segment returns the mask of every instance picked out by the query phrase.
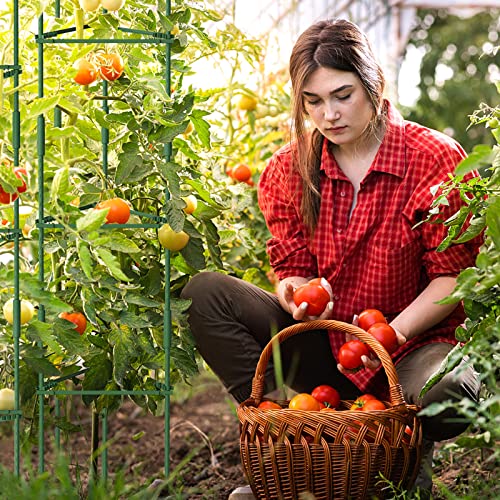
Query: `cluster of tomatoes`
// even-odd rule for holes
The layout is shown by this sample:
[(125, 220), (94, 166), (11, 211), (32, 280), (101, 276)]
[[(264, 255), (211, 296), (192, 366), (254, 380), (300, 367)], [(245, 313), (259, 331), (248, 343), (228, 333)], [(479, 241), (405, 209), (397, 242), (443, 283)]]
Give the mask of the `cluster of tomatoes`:
[(76, 73), (73, 78), (75, 82), (81, 85), (89, 85), (100, 79), (108, 81), (115, 81), (123, 74), (124, 68), (124, 61), (120, 54), (116, 52), (110, 52), (99, 50), (75, 61), (74, 66)]
[[(311, 393), (301, 393), (297, 394), (291, 398), (288, 404), (288, 409), (311, 411), (336, 411), (340, 404), (341, 400), (340, 396), (337, 390), (331, 386), (326, 384), (322, 384), (313, 389)], [(385, 410), (387, 405), (371, 394), (363, 394), (354, 400), (350, 406), (349, 410), (358, 411)], [(264, 400), (257, 407), (261, 409), (284, 409), (277, 403), (270, 400)]]
[(247, 165), (242, 163), (232, 167), (226, 169), (226, 173), (229, 177), (238, 182), (243, 182), (253, 187), (254, 183), (252, 177), (252, 173), (251, 168)]
[[(389, 325), (382, 312), (376, 309), (366, 309), (359, 314), (358, 321), (358, 326), (366, 331), (382, 344), (389, 354), (394, 353), (399, 347), (396, 331)], [(338, 362), (345, 368), (349, 370), (355, 370), (363, 367), (362, 356), (368, 356), (373, 352), (371, 348), (359, 340), (351, 340), (342, 345), (338, 354)]]

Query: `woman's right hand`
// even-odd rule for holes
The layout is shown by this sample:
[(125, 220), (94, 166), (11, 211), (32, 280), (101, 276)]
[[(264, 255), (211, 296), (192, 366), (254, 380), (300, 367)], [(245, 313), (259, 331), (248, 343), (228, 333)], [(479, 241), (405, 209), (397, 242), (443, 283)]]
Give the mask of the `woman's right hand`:
[[(304, 302), (298, 306), (295, 303), (293, 297), (295, 291), (298, 286), (309, 282), (311, 279), (300, 277), (296, 277), (292, 278), (287, 278), (279, 283), (277, 294), (278, 292), (278, 298), (284, 309), (292, 315), (295, 320), (300, 321), (308, 321), (318, 319), (331, 319), (333, 308), (333, 302), (330, 300), (322, 314), (318, 316), (308, 316), (306, 312), (308, 304)], [(322, 281), (322, 286), (326, 289), (329, 294), (331, 299), (333, 294), (330, 284), (323, 278)]]

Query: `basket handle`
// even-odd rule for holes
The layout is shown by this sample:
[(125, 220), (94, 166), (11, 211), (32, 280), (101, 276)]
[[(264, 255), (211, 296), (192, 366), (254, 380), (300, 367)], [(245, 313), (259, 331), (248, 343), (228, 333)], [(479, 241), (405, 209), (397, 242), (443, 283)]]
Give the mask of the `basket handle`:
[(354, 325), (335, 320), (312, 320), (312, 321), (296, 323), (282, 330), (271, 339), (262, 351), (252, 382), (252, 391), (249, 399), (253, 400), (258, 403), (262, 400), (265, 382), (264, 378), (266, 368), (272, 355), (273, 343), (277, 342), (280, 343), (293, 336), (307, 331), (316, 330), (324, 330), (335, 331), (339, 333), (347, 333), (354, 335), (369, 346), (380, 360), (387, 376), (389, 382), (390, 398), (391, 407), (406, 405), (401, 387), (395, 367), (389, 354), (378, 340), (364, 330)]

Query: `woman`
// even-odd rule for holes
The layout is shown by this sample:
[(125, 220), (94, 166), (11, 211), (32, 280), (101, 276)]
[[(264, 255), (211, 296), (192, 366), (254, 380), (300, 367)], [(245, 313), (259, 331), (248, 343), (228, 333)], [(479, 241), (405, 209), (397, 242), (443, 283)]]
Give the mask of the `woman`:
[[(201, 354), (239, 403), (249, 397), (252, 377), (262, 348), (268, 343), (272, 331), (280, 330), (294, 322), (310, 320), (305, 311), (306, 303), (297, 307), (293, 300), (294, 289), (313, 278), (322, 277), (328, 281), (331, 300), (320, 318), (349, 322), (365, 308), (380, 309), (398, 334), (399, 349), (392, 355), (407, 402), (427, 406), (432, 402), (478, 396), (479, 383), (471, 366), (447, 375), (420, 400), (420, 390), (456, 342), (453, 331), (465, 319), (462, 306), (436, 304), (454, 289), (458, 272), (474, 263), (479, 241), (453, 246), (441, 253), (436, 250), (447, 233), (444, 225), (425, 222), (434, 196), (431, 188), (446, 180), (465, 153), (458, 143), (443, 134), (404, 120), (391, 103), (383, 98), (384, 77), (365, 35), (351, 21), (317, 21), (298, 38), (290, 58), (295, 139), (274, 154), (259, 181), (259, 203), (272, 237), (267, 244), (270, 263), (279, 280), (276, 297), (242, 280), (216, 273), (201, 273), (192, 279), (182, 294), (192, 299), (189, 322)], [(343, 399), (352, 399), (362, 393), (384, 394), (388, 384), (378, 361), (364, 357), (365, 369), (352, 374), (336, 364), (339, 349), (346, 339), (338, 334), (316, 332), (295, 336), (281, 344), (285, 380), (296, 392), (309, 392), (314, 386), (327, 383), (337, 388)], [(449, 410), (423, 420), (424, 435), (429, 443), (459, 435), (468, 425)], [(456, 192), (448, 198), (449, 205), (440, 216), (446, 218), (460, 208), (460, 198)], [(274, 389), (272, 367), (268, 367), (267, 389)]]

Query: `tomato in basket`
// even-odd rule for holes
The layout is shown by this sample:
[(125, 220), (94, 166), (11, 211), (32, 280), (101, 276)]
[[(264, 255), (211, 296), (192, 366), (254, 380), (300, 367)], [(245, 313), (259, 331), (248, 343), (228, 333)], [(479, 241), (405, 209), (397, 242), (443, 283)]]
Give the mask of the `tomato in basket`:
[(330, 408), (336, 408), (340, 402), (340, 396), (337, 390), (331, 386), (326, 384), (322, 384), (314, 388), (311, 394), (315, 399), (326, 406)]
[(319, 411), (321, 407), (319, 402), (311, 395), (306, 393), (299, 393), (292, 398), (289, 403), (289, 408), (292, 409), (298, 410)]
[(277, 403), (272, 401), (266, 400), (264, 401), (262, 401), (258, 406), (259, 409), (281, 409), (281, 406)]

